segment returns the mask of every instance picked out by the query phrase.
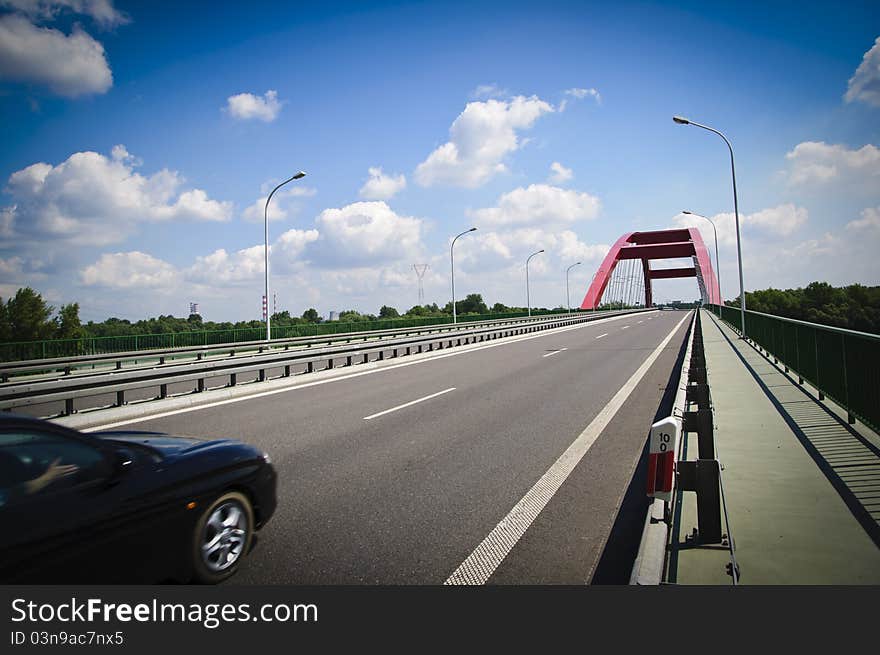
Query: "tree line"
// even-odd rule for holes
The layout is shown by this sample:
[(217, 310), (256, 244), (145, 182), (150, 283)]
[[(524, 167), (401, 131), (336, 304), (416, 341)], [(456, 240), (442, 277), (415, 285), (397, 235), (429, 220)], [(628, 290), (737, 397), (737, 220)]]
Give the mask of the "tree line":
[[(113, 317), (101, 322), (80, 322), (78, 303), (65, 304), (58, 309), (48, 304), (39, 293), (28, 287), (19, 289), (14, 296), (5, 301), (0, 297), (0, 342), (21, 342), (54, 339), (73, 339), (94, 337), (121, 336), (259, 328), (266, 324), (261, 320), (222, 322), (206, 321), (198, 314), (192, 314), (185, 318), (166, 315), (135, 321)], [(416, 305), (402, 313), (392, 306), (382, 305), (377, 314), (361, 313), (353, 309), (341, 311), (337, 319), (342, 322), (366, 322), (402, 318), (452, 317), (452, 301), (441, 307), (436, 304)], [(457, 316), (525, 312), (527, 308), (511, 307), (498, 302), (489, 307), (478, 292), (456, 302)], [(314, 308), (309, 308), (300, 316), (292, 316), (287, 310), (274, 313), (271, 318), (273, 327), (284, 327), (307, 323), (320, 323), (325, 321)], [(547, 311), (545, 307), (532, 310)]]
[[(753, 292), (746, 292), (746, 309), (799, 320), (866, 332), (880, 334), (880, 286), (867, 286), (856, 284), (843, 287), (835, 287), (825, 282), (814, 282), (803, 288), (781, 290), (772, 288)], [(727, 305), (739, 307), (740, 303), (738, 298)]]

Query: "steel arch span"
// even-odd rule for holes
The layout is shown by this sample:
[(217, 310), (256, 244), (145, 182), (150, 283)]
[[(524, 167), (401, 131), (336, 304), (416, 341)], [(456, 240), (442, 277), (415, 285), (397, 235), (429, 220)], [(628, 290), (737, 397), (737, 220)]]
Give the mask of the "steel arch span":
[[(581, 305), (581, 309), (596, 309), (618, 263), (624, 260), (641, 259), (644, 280), (646, 308), (653, 306), (651, 280), (696, 276), (703, 303), (722, 304), (718, 289), (716, 274), (712, 266), (710, 257), (700, 234), (696, 227), (646, 232), (633, 232), (622, 235), (611, 248), (597, 271)], [(657, 259), (684, 258), (693, 258), (693, 267), (658, 269), (650, 269), (650, 260)]]

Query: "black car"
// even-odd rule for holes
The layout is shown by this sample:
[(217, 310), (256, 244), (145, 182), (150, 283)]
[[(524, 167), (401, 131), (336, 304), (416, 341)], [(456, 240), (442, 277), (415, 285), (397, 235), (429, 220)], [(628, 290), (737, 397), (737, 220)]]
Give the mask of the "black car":
[(137, 583), (170, 581), (216, 583), (232, 575), (255, 543), (255, 534), (272, 516), (276, 503), (276, 473), (265, 452), (234, 440), (207, 440), (148, 432), (119, 431), (85, 434), (50, 422), (4, 414), (0, 418), (0, 583)]

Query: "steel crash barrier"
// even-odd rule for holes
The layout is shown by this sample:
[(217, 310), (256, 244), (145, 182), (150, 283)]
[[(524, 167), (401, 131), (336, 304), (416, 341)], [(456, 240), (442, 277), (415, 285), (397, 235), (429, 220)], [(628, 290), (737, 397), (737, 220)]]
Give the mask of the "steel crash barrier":
[[(212, 356), (234, 356), (251, 352), (259, 353), (272, 349), (288, 349), (341, 342), (349, 343), (356, 340), (365, 341), (394, 337), (458, 331), (476, 330), (487, 326), (537, 322), (571, 316), (567, 314), (551, 314), (532, 318), (526, 317), (507, 318), (456, 324), (447, 323), (426, 326), (336, 333), (329, 335), (262, 340), (168, 348), (159, 348), (103, 354), (15, 361), (0, 364), (0, 382), (6, 383), (15, 377), (52, 372), (69, 375), (79, 371), (111, 366), (118, 370), (132, 365), (153, 364), (163, 365), (168, 361), (189, 357), (199, 359)], [(614, 312), (597, 312), (595, 316), (608, 316)]]
[[(0, 361), (42, 360), (81, 356), (118, 354), (135, 351), (155, 350), (204, 346), (226, 346), (239, 343), (262, 341), (265, 334), (265, 327), (254, 327), (217, 330), (206, 330), (44, 340), (0, 343)], [(337, 335), (345, 333), (372, 332), (383, 330), (389, 331), (451, 325), (448, 317), (425, 317), (421, 318), (401, 318), (354, 322), (331, 321), (272, 327), (273, 341), (289, 339)], [(494, 314), (465, 314), (458, 316), (458, 323), (484, 323), (527, 318), (526, 311)], [(559, 315), (559, 311), (535, 310), (530, 316), (539, 317)]]
[[(729, 571), (736, 585), (739, 575), (733, 555), (732, 541), (722, 530), (723, 489), (721, 483), (721, 467), (716, 455), (713, 417), (699, 309), (692, 320), (680, 378), (671, 414), (653, 424), (650, 431), (648, 449), (647, 494), (650, 499), (639, 549), (631, 574), (630, 585), (656, 585), (663, 582), (670, 548), (681, 546), (670, 544), (673, 511), (683, 492), (696, 493), (697, 526), (687, 538), (688, 546), (719, 544), (729, 546), (731, 553)], [(697, 434), (697, 459), (685, 459), (684, 445), (688, 434)]]
[[(858, 419), (874, 430), (880, 430), (880, 335), (833, 327), (746, 310), (745, 315), (747, 340), (784, 367), (786, 372), (792, 371), (797, 374), (799, 385), (806, 380), (816, 388), (819, 400), (824, 400), (826, 395), (846, 410), (850, 424)], [(736, 307), (709, 305), (708, 309), (742, 335), (742, 319), (740, 309)]]
[(479, 329), (390, 339), (377, 343), (340, 345), (296, 351), (272, 350), (234, 359), (200, 360), (184, 364), (168, 364), (163, 367), (122, 370), (86, 376), (65, 376), (57, 379), (5, 384), (0, 387), (0, 410), (10, 411), (16, 408), (62, 402), (64, 407), (60, 414), (66, 416), (77, 411), (76, 403), (79, 399), (115, 393), (115, 407), (126, 405), (126, 392), (140, 389), (158, 388), (158, 394), (150, 399), (169, 398), (169, 385), (188, 382), (196, 384), (188, 393), (199, 393), (209, 389), (207, 381), (217, 378), (229, 380), (222, 387), (235, 387), (239, 382), (239, 376), (256, 373), (258, 382), (269, 381), (272, 370), (281, 372), (276, 377), (289, 377), (294, 374), (294, 366), (305, 366), (304, 373), (383, 360), (388, 356), (398, 357), (584, 323), (602, 318), (639, 312), (647, 310), (625, 310), (598, 315), (571, 314), (558, 319), (496, 325)]

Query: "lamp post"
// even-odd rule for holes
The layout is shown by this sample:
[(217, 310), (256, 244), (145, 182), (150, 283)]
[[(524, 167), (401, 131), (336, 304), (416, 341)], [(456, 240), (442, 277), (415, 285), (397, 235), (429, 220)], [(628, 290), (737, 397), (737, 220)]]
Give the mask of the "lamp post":
[(268, 256), (269, 252), (268, 225), (268, 208), (270, 200), (277, 190), (286, 184), (294, 180), (303, 178), (307, 174), (303, 171), (300, 171), (275, 187), (267, 198), (264, 210), (264, 235), (265, 239), (264, 252), (265, 285), (264, 287), (265, 295), (266, 317), (266, 340), (270, 342), (271, 336), (269, 298), (269, 260)]
[(703, 215), (692, 212), (687, 210), (683, 210), (682, 213), (687, 215), (691, 215), (697, 217), (702, 218), (710, 222), (713, 227), (715, 245), (716, 255), (716, 278), (718, 291), (719, 303), (723, 306), (723, 297), (721, 292), (720, 279), (720, 267), (719, 260), (718, 241), (716, 223), (711, 219)]
[(714, 133), (722, 138), (726, 144), (729, 150), (730, 156), (733, 190), (735, 214), (737, 246), (738, 266), (740, 289), (741, 323), (741, 338), (746, 339), (746, 323), (745, 318), (746, 302), (744, 293), (743, 272), (741, 250), (740, 225), (738, 211), (738, 202), (736, 188), (734, 157), (732, 146), (723, 133), (711, 127), (691, 121), (689, 119), (678, 116), (674, 116), (673, 121), (678, 124), (685, 125), (692, 125)]
[(531, 314), (530, 292), (529, 285), (529, 263), (531, 259), (535, 256), (544, 252), (546, 252), (542, 249), (533, 253), (527, 258), (526, 265), (526, 279), (527, 295), (528, 315), (530, 318)]
[(457, 317), (455, 301), (454, 272), (454, 255), (453, 248), (457, 239), (462, 236), (478, 229), (473, 227), (457, 235), (452, 241), (450, 248), (451, 272), (452, 302), (453, 320), (454, 324), (457, 323)]
[(569, 272), (572, 268), (581, 264), (583, 262), (578, 262), (571, 265), (566, 269), (566, 293), (567, 301), (568, 313), (571, 313), (570, 299), (569, 286)]

